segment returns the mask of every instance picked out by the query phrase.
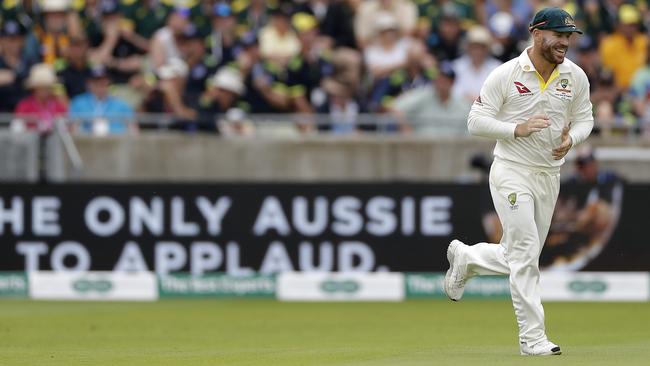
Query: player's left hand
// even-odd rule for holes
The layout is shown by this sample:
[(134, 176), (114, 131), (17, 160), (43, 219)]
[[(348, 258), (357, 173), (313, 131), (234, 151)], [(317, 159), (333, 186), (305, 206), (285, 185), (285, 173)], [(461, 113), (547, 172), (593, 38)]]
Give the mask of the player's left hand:
[(573, 142), (571, 137), (569, 133), (570, 126), (565, 126), (562, 131), (562, 142), (560, 146), (552, 150), (552, 154), (555, 160), (559, 160), (563, 158), (568, 152), (572, 146)]

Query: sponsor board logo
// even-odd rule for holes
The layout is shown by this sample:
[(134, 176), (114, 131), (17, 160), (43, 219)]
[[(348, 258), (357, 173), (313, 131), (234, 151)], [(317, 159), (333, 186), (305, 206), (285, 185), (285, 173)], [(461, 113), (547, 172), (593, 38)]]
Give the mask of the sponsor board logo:
[(573, 280), (567, 284), (567, 288), (572, 292), (577, 293), (598, 293), (598, 294), (606, 292), (608, 288), (608, 284), (604, 281), (600, 280), (592, 280), (588, 281), (582, 280)]
[(327, 280), (320, 283), (320, 288), (323, 292), (328, 293), (346, 293), (350, 294), (358, 292), (362, 288), (359, 282), (352, 280)]
[(27, 296), (28, 286), (26, 277), (24, 273), (0, 273), (0, 297), (6, 296), (10, 297), (19, 296)]
[(81, 293), (89, 293), (93, 292), (100, 293), (106, 293), (110, 292), (113, 288), (113, 284), (111, 281), (104, 279), (96, 280), (80, 279), (72, 282), (72, 287), (76, 292)]

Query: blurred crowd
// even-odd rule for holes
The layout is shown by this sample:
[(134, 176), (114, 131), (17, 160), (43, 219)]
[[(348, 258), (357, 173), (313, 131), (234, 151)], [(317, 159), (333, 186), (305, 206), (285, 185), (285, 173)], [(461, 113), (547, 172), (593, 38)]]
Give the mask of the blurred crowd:
[[(598, 134), (649, 132), (650, 126), (650, 55), (647, 29), (650, 24), (650, 1), (600, 0), (310, 0), (283, 1), (235, 0), (2, 0), (0, 29), (0, 113), (16, 113), (19, 129), (50, 130), (58, 118), (65, 117), (78, 122), (77, 131), (102, 134), (136, 131), (141, 113), (172, 116), (170, 128), (193, 131), (212, 131), (227, 134), (246, 134), (252, 131), (247, 115), (284, 113), (302, 116), (297, 125), (303, 133), (319, 129), (341, 134), (378, 128), (358, 121), (366, 113), (389, 116), (388, 129), (396, 133), (465, 134), (465, 116), (488, 74), (500, 64), (519, 55), (529, 44), (528, 24), (536, 11), (545, 6), (560, 6), (572, 14), (585, 35), (573, 37), (568, 56), (585, 70), (590, 82)], [(327, 123), (319, 126), (317, 116), (327, 116)]]

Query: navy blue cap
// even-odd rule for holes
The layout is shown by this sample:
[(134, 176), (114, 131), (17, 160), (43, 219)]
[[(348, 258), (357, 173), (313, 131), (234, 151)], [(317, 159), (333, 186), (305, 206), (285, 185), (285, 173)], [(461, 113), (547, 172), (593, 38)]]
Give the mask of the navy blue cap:
[(230, 6), (228, 4), (224, 3), (218, 3), (213, 6), (213, 16), (224, 17), (226, 17), (232, 15), (232, 10)]
[(109, 77), (108, 71), (104, 65), (92, 65), (90, 69), (90, 76), (92, 79), (107, 78)]
[(258, 44), (258, 39), (256, 34), (252, 31), (245, 33), (244, 35), (240, 37), (240, 44), (244, 47), (250, 47)]
[(106, 15), (108, 15), (117, 14), (121, 12), (120, 10), (119, 3), (117, 0), (101, 0), (100, 3), (100, 8), (101, 14)]
[(439, 74), (443, 75), (452, 79), (455, 79), (456, 75), (456, 74), (452, 66), (451, 62), (446, 61), (439, 63), (438, 70)]
[(575, 32), (580, 34), (584, 33), (580, 29), (576, 27), (573, 17), (569, 13), (562, 9), (557, 7), (548, 7), (550, 8), (545, 8), (537, 12), (532, 22), (529, 26), (529, 31), (533, 31), (534, 29), (547, 30), (564, 33)]
[(205, 36), (200, 30), (200, 29), (193, 24), (190, 24), (185, 27), (182, 36), (185, 39), (201, 39), (205, 38)]
[(5, 36), (23, 36), (27, 34), (27, 29), (20, 23), (14, 20), (8, 20), (2, 24), (2, 26), (0, 29), (0, 35)]

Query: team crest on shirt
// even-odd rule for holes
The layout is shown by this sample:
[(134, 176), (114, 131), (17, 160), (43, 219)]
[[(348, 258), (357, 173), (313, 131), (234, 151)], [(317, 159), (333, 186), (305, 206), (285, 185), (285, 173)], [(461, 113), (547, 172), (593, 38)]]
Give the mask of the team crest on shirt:
[(516, 204), (517, 200), (517, 193), (513, 193), (515, 192), (511, 193), (507, 196), (508, 202), (509, 200), (511, 210), (516, 210), (518, 209), (518, 205)]
[(572, 96), (571, 85), (569, 79), (563, 78), (556, 83), (555, 87), (555, 96), (563, 100), (571, 100)]

